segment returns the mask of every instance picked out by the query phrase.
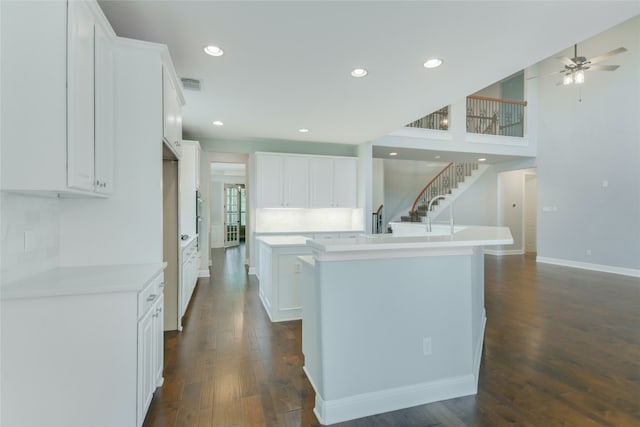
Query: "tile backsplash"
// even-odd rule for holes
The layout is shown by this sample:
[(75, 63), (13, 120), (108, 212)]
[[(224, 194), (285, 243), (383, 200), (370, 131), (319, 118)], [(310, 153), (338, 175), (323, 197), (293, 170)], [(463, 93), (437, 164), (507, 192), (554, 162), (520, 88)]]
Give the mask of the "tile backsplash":
[(362, 209), (356, 208), (326, 208), (322, 209), (256, 209), (256, 217), (255, 232), (320, 232), (343, 231), (362, 231), (364, 227)]
[(0, 255), (1, 261), (0, 285), (27, 277), (57, 267), (60, 260), (60, 200), (52, 197), (42, 197), (2, 192), (0, 202), (1, 251)]

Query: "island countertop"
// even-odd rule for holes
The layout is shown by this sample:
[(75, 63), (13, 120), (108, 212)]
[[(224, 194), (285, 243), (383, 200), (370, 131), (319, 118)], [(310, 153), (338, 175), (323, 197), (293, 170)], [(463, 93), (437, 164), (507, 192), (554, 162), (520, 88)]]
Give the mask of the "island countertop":
[(301, 246), (305, 246), (310, 238), (308, 237), (297, 235), (274, 235), (272, 236), (259, 236), (256, 240), (260, 241), (272, 247), (278, 247)]
[(374, 235), (368, 235), (354, 238), (322, 240), (313, 240), (306, 243), (317, 253), (330, 253), (335, 255), (358, 252), (366, 252), (405, 251), (443, 249), (450, 249), (479, 246), (506, 245), (513, 243), (513, 238), (508, 227), (487, 226), (468, 226), (452, 235), (432, 235), (406, 236), (396, 236), (388, 234)]

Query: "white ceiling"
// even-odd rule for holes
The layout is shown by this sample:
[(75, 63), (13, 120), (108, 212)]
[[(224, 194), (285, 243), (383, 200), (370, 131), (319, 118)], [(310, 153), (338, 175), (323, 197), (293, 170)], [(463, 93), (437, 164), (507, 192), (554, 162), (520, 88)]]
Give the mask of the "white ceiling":
[[(169, 48), (178, 76), (202, 80), (202, 92), (184, 91), (186, 102), (183, 111), (184, 137), (190, 139), (263, 139), (313, 141), (356, 144), (380, 137), (455, 100), (470, 94), (640, 13), (640, 1), (258, 1), (176, 1), (104, 0), (99, 2), (116, 33), (120, 36), (166, 44)], [(223, 57), (208, 57), (201, 49), (208, 44), (218, 45), (226, 51)], [(421, 64), (430, 57), (441, 57), (445, 64), (436, 70), (427, 70)], [(350, 71), (357, 66), (368, 69), (369, 75), (360, 79), (351, 78)], [(226, 124), (217, 128), (210, 123), (219, 119)], [(302, 134), (296, 130), (309, 127), (310, 133)]]

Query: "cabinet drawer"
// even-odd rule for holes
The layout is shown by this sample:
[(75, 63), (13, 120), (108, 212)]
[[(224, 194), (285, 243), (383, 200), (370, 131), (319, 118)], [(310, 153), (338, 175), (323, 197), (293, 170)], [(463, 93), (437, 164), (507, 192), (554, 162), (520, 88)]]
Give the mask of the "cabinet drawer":
[(163, 274), (160, 274), (150, 282), (138, 295), (138, 319), (140, 319), (153, 305), (163, 292), (164, 284), (164, 278)]

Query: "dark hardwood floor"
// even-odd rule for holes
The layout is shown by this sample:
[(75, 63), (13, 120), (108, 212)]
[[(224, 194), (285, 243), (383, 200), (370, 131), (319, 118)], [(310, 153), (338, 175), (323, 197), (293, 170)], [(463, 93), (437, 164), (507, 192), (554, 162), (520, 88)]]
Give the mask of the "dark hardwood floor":
[[(536, 426), (640, 426), (640, 281), (635, 278), (539, 264), (531, 256), (511, 256), (500, 258), (487, 256), (485, 260), (487, 326), (477, 395), (439, 402), (338, 424), (342, 426)], [(259, 300), (257, 279), (246, 274), (243, 249), (213, 250), (213, 274), (210, 280), (200, 279), (187, 315), (183, 333), (165, 333), (165, 384), (155, 394), (144, 426), (319, 426), (313, 412), (315, 394), (302, 370), (301, 321), (271, 324)]]

